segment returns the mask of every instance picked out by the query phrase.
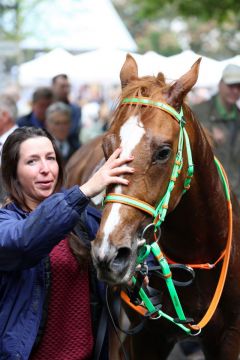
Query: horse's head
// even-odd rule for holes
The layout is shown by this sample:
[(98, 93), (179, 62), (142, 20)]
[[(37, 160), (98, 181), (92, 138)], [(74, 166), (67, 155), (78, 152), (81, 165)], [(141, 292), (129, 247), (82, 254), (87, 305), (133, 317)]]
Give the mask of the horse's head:
[[(128, 281), (132, 274), (135, 267), (138, 247), (144, 242), (140, 239), (145, 226), (153, 221), (151, 217), (155, 217), (155, 222), (159, 221), (159, 215), (154, 212), (159, 200), (164, 199), (161, 205), (162, 217), (168, 208), (168, 212), (173, 210), (181, 198), (184, 184), (187, 176), (187, 166), (178, 155), (183, 145), (185, 135), (183, 130), (185, 121), (182, 113), (183, 99), (197, 81), (200, 59), (194, 64), (190, 70), (172, 85), (167, 85), (162, 72), (156, 77), (151, 76), (138, 79), (138, 71), (136, 61), (128, 54), (120, 74), (122, 89), (122, 95), (111, 126), (103, 141), (103, 150), (107, 159), (118, 146), (122, 148), (121, 156), (125, 154), (134, 154), (134, 159), (131, 164), (135, 169), (135, 174), (126, 176), (131, 180), (129, 186), (119, 186), (109, 187), (107, 193), (115, 193), (108, 196), (101, 223), (96, 239), (93, 243), (92, 250), (93, 260), (97, 270), (99, 278), (111, 283), (122, 283)], [(175, 186), (173, 191), (169, 190), (169, 183), (171, 187)], [(180, 179), (175, 183), (175, 176)], [(171, 193), (170, 201), (167, 199)], [(123, 194), (129, 196), (123, 198)]]

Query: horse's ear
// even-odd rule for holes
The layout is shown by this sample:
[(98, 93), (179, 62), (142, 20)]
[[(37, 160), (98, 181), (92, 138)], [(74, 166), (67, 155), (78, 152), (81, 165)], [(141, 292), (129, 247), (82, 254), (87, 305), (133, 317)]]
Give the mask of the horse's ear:
[(130, 81), (136, 79), (138, 76), (138, 67), (136, 62), (134, 58), (129, 54), (127, 54), (126, 59), (124, 63), (120, 72), (120, 77), (122, 88), (126, 86)]
[(175, 108), (179, 110), (182, 104), (184, 98), (187, 94), (190, 91), (197, 81), (198, 77), (200, 63), (202, 58), (200, 57), (192, 66), (190, 70), (176, 81), (170, 88), (167, 93), (168, 97), (168, 102)]

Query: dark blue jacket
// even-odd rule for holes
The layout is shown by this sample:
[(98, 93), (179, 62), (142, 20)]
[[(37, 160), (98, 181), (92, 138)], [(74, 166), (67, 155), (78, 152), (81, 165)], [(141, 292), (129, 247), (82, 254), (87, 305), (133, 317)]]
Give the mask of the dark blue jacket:
[(22, 116), (21, 117), (17, 119), (17, 125), (20, 127), (26, 126), (29, 127), (39, 127), (43, 128), (44, 124), (39, 120), (37, 119), (33, 112), (30, 112), (29, 114)]
[(68, 234), (80, 219), (80, 215), (84, 212), (89, 232), (94, 238), (98, 225), (97, 215), (87, 208), (89, 199), (80, 191), (78, 185), (61, 193), (57, 193), (45, 200), (31, 213), (25, 212), (12, 203), (4, 208), (0, 209), (0, 360), (11, 360), (16, 359), (27, 360), (36, 339), (42, 315), (43, 306), (46, 293), (45, 266), (45, 260), (52, 248)]

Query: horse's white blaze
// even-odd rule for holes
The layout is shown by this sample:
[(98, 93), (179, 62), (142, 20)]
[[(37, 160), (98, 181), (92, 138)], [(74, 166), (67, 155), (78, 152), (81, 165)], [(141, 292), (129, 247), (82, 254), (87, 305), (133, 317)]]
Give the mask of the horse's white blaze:
[(122, 152), (120, 156), (121, 157), (130, 155), (141, 140), (141, 139), (145, 133), (145, 130), (143, 125), (138, 116), (131, 116), (120, 129), (120, 134), (121, 142), (120, 146), (122, 147)]
[[(142, 138), (145, 133), (145, 129), (138, 116), (131, 116), (125, 123), (120, 130), (120, 136), (121, 142), (120, 147), (121, 145), (122, 151), (120, 157), (125, 156), (131, 155), (136, 146), (138, 145)], [(122, 205), (117, 203), (112, 205), (112, 208), (106, 221), (103, 231), (103, 239), (101, 247), (100, 256), (104, 257), (104, 256), (110, 249), (108, 241), (110, 235), (118, 224), (120, 220), (120, 209)], [(117, 194), (122, 192), (122, 186), (117, 185), (114, 190)]]

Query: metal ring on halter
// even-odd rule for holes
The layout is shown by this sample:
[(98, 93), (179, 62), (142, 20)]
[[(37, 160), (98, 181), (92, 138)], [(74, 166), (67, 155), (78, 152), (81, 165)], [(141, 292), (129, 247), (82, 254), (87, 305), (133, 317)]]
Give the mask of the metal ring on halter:
[[(144, 235), (149, 228), (154, 227), (155, 230), (155, 224), (153, 223), (151, 223), (147, 225), (144, 229), (141, 236), (141, 240), (144, 240), (142, 239), (146, 240), (144, 237)], [(159, 227), (157, 228), (158, 234), (157, 240), (154, 241), (158, 242), (161, 236), (161, 230)], [(154, 233), (156, 233), (155, 231)]]
[(174, 269), (178, 270), (182, 270), (190, 274), (191, 278), (187, 281), (180, 281), (175, 279), (174, 276), (174, 272), (172, 271), (172, 276), (173, 282), (175, 286), (184, 287), (191, 285), (195, 278), (195, 272), (193, 268), (187, 265), (181, 264), (170, 264), (169, 266), (171, 270), (174, 270)]
[(189, 335), (193, 337), (198, 336), (201, 332), (202, 329), (200, 327), (199, 330), (195, 333), (191, 333), (190, 331)]
[(151, 316), (148, 318), (151, 320), (157, 320), (161, 318), (163, 316), (159, 313), (158, 312), (158, 316), (155, 317)]

